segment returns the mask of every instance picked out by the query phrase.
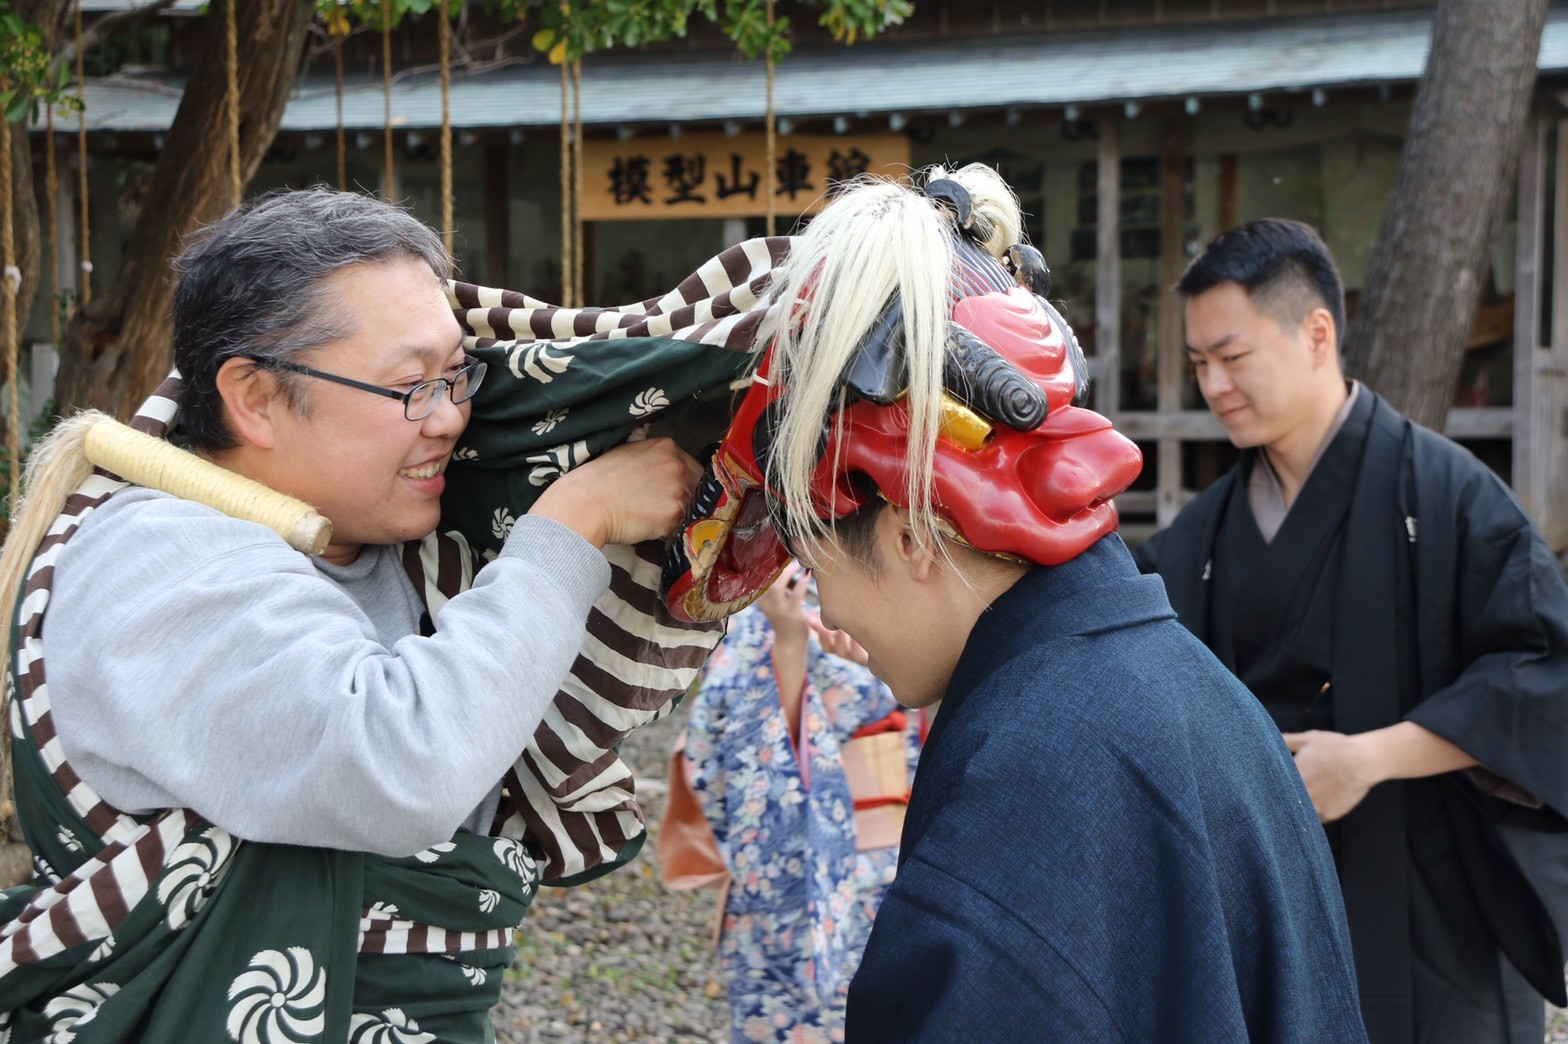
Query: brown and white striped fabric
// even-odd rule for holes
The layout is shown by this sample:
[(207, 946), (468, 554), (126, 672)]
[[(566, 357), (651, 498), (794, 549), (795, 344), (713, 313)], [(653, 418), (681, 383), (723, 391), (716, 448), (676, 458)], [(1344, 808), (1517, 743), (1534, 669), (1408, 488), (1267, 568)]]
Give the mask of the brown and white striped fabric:
[(657, 544), (606, 548), (612, 571), (611, 585), (589, 614), (585, 644), (529, 746), (517, 764), (514, 777), (520, 790), (514, 814), (503, 823), (502, 832), (541, 846), (546, 880), (576, 874), (608, 859), (645, 830), (631, 772), (614, 751), (633, 730), (668, 713), (677, 698), (687, 691), (723, 633), (723, 624), (678, 625), (667, 614), (660, 594), (662, 550)]
[(390, 955), (417, 954), (445, 954), (479, 950), (496, 950), (510, 947), (513, 943), (515, 927), (478, 932), (461, 932), (423, 923), (396, 915), (394, 906), (390, 910), (383, 904), (374, 904), (362, 911), (356, 952), (363, 954)]
[(722, 251), (666, 294), (637, 303), (610, 307), (564, 308), (515, 292), (454, 281), (450, 292), (458, 318), (471, 334), (467, 347), (489, 347), (505, 341), (523, 344), (538, 341), (570, 342), (631, 337), (660, 337), (749, 351), (766, 313), (762, 305), (774, 269), (788, 256), (791, 241), (787, 236), (751, 239)]
[(18, 625), (16, 708), (27, 722), (47, 768), (77, 815), (106, 843), (124, 843), (141, 832), (141, 823), (109, 806), (85, 784), (68, 764), (54, 727), (43, 663), (41, 630), (56, 561), (62, 548), (90, 513), (129, 483), (95, 473), (71, 496), (41, 542), (24, 587)]
[[(662, 716), (689, 687), (722, 634), (722, 624), (687, 625), (667, 624), (660, 595), (661, 553), (657, 543), (604, 549), (611, 566), (611, 585), (590, 612), (584, 645), (528, 748), (509, 774), (498, 834), (523, 842), (538, 862), (546, 882), (572, 876), (616, 860), (626, 846), (645, 832), (642, 814), (635, 801), (635, 780), (615, 749), (631, 731)], [(456, 532), (432, 535), (405, 546), (404, 563), (436, 626), (445, 601), (468, 586), (485, 560)]]
[[(722, 623), (688, 624), (676, 621), (664, 607), (661, 591), (663, 547), (653, 543), (604, 549), (613, 571), (610, 588), (589, 614), (587, 639), (564, 685), (510, 779), (511, 802), (501, 831), (526, 840), (542, 861), (546, 880), (572, 876), (607, 862), (644, 831), (631, 771), (615, 756), (615, 747), (634, 729), (663, 715), (688, 688), (723, 633)], [(454, 282), (450, 294), (469, 349), (504, 351), (511, 373), (559, 388), (567, 375), (546, 373), (549, 345), (588, 359), (597, 342), (647, 338), (687, 342), (749, 355), (771, 306), (767, 294), (775, 268), (789, 255), (789, 237), (751, 239), (718, 253), (665, 295), (618, 307), (564, 308), (515, 292)], [(583, 462), (588, 456), (560, 447), (543, 455), (563, 468)], [(476, 406), (473, 430), (495, 424)], [(648, 420), (677, 403), (665, 402), (642, 414)], [(449, 490), (463, 480), (464, 470), (449, 472)], [(710, 441), (718, 441), (728, 417), (722, 417)]]
[[(74, 946), (107, 937), (146, 894), (174, 850), (203, 821), (188, 809), (174, 809), (144, 821), (109, 806), (70, 766), (54, 728), (43, 655), (42, 630), (55, 564), (61, 549), (93, 510), (129, 484), (95, 473), (72, 495), (44, 538), (27, 577), (18, 617), (15, 682), (12, 704), (13, 733), (25, 722), (46, 770), (74, 813), (106, 847), (63, 875), (42, 860), (36, 865), (41, 880), (53, 883), (21, 917), (0, 926), (0, 975), (20, 965), (37, 963)], [(70, 826), (63, 826), (57, 839), (65, 852), (85, 852), (88, 839), (76, 837)]]

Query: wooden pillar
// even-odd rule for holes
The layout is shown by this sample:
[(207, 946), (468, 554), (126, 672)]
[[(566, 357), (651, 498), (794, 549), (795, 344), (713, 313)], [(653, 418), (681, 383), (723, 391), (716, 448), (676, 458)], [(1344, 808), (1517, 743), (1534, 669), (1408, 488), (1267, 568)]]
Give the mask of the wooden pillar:
[(1120, 171), (1119, 118), (1108, 111), (1098, 120), (1099, 136), (1097, 195), (1096, 315), (1094, 408), (1114, 422), (1121, 408), (1121, 296), (1122, 290), (1120, 236)]
[(1539, 520), (1541, 507), (1533, 483), (1534, 463), (1532, 424), (1534, 409), (1534, 356), (1541, 341), (1539, 322), (1542, 294), (1542, 257), (1545, 244), (1544, 213), (1545, 196), (1544, 171), (1546, 122), (1538, 115), (1532, 114), (1522, 133), (1517, 186), (1514, 335), (1514, 435), (1512, 449), (1512, 475), (1514, 488), (1527, 513)]
[[(1157, 410), (1163, 416), (1173, 416), (1182, 410), (1181, 394), (1186, 370), (1183, 328), (1182, 303), (1170, 290), (1181, 274), (1185, 263), (1184, 243), (1187, 218), (1185, 183), (1187, 119), (1171, 114), (1162, 127), (1161, 164), (1160, 245), (1157, 341)], [(1181, 441), (1170, 436), (1158, 440), (1156, 500), (1156, 523), (1163, 528), (1171, 523), (1184, 504)]]
[[(1568, 547), (1568, 490), (1561, 478), (1568, 466), (1568, 325), (1568, 166), (1568, 122), (1554, 113), (1550, 116), (1532, 115), (1523, 133), (1519, 165), (1515, 288), (1514, 381), (1512, 476), (1514, 489), (1523, 506), (1555, 551)], [(1544, 181), (1548, 119), (1557, 121), (1556, 183)], [(1545, 294), (1552, 294), (1552, 323), (1549, 331), (1540, 327), (1541, 304)], [(1543, 284), (1543, 260), (1549, 237), (1554, 262), (1552, 285)], [(1547, 192), (1554, 193), (1555, 225), (1548, 230), (1544, 221)]]
[[(1527, 127), (1520, 160), (1521, 172), (1527, 160), (1536, 165), (1534, 176), (1540, 197), (1535, 206), (1539, 209), (1547, 191), (1554, 194), (1554, 227), (1549, 230), (1542, 227), (1535, 232), (1541, 239), (1540, 248), (1544, 250), (1549, 235), (1554, 262), (1552, 286), (1541, 286), (1536, 294), (1538, 305), (1541, 295), (1550, 293), (1553, 305), (1551, 330), (1537, 330), (1535, 344), (1556, 353), (1568, 352), (1568, 262), (1568, 195), (1568, 130), (1568, 118), (1555, 116), (1557, 131), (1556, 154), (1556, 180), (1554, 185), (1545, 184), (1543, 171), (1546, 120), (1541, 120), (1539, 137), (1533, 127)], [(1519, 197), (1522, 201), (1525, 184), (1521, 173)], [(1522, 215), (1516, 215), (1522, 228)], [(1532, 146), (1536, 154), (1533, 158), (1530, 153)]]
[(599, 296), (595, 290), (597, 269), (596, 244), (595, 231), (598, 223), (593, 221), (582, 222), (581, 240), (578, 247), (583, 275), (583, 299), (576, 302), (579, 307), (587, 306), (597, 302)]
[(1219, 156), (1217, 214), (1217, 232), (1226, 231), (1238, 224), (1237, 214), (1238, 159), (1236, 153), (1226, 153)]
[(1535, 355), (1537, 364), (1531, 384), (1537, 407), (1529, 425), (1532, 442), (1533, 494), (1539, 506), (1534, 516), (1549, 545), (1560, 553), (1568, 549), (1568, 430), (1568, 118), (1558, 118), (1555, 199), (1555, 227), (1553, 231), (1554, 280), (1551, 287), (1553, 324), (1549, 344)]

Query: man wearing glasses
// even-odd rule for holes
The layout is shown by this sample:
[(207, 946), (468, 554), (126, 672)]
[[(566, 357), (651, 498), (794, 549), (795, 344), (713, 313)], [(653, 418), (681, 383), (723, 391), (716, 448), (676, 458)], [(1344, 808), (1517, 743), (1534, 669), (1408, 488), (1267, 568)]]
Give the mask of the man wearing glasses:
[(48, 595), (40, 639), (18, 659), (23, 722), (16, 755), (18, 811), (39, 859), (37, 882), (0, 899), (0, 1037), (67, 1039), (91, 1022), (99, 1040), (482, 1041), (538, 871), (523, 843), (491, 835), (504, 776), (528, 744), (582, 644), (589, 610), (611, 579), (601, 546), (664, 537), (678, 524), (700, 469), (667, 439), (619, 447), (557, 479), (515, 524), (497, 558), (442, 604), (431, 603), (405, 563), (438, 524), (445, 471), (486, 368), (466, 354), (444, 287), (451, 264), (434, 232), (400, 210), (363, 196), (313, 190), (268, 196), (218, 221), (178, 258), (173, 343), (183, 383), (172, 437), (220, 466), (311, 504), (334, 524), (331, 543), (319, 558), (303, 557), (262, 526), (134, 485), (72, 502), (41, 554), (55, 555), (52, 578), (35, 571), (29, 590)]

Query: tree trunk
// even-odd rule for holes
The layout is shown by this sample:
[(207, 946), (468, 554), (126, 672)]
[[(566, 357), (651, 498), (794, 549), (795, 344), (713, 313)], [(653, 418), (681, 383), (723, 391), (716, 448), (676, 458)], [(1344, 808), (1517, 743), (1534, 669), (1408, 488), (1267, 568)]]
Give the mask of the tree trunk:
[[(32, 174), (33, 156), (27, 122), (17, 122), (10, 125), (13, 242), (22, 279), (17, 298), (17, 334), (22, 337), (42, 276), (40, 269), (42, 250), (42, 233)], [(70, 6), (53, 0), (20, 0), (12, 6), (22, 20), (39, 26), (45, 51), (53, 53)], [(4, 360), (0, 358), (0, 382), (8, 380), (10, 375), (4, 372)]]
[[(169, 304), (173, 293), (167, 265), (191, 231), (231, 208), (226, 108), (225, 26), (218, 3), (213, 5), (206, 20), (204, 43), (154, 173), (151, 188), (130, 240), (130, 247), (114, 287), (76, 314), (67, 331), (57, 386), (62, 406), (92, 407), (127, 418), (170, 368)], [(248, 182), (274, 138), (298, 70), (314, 5), (312, 0), (228, 0), (237, 3), (241, 178)]]
[(1487, 260), (1514, 178), (1521, 132), (1530, 106), (1548, 0), (1439, 0), (1435, 12), (1430, 56), (1418, 88), (1389, 209), (1371, 257), (1361, 303), (1346, 339), (1347, 367), (1415, 421), (1442, 431), (1487, 268)]

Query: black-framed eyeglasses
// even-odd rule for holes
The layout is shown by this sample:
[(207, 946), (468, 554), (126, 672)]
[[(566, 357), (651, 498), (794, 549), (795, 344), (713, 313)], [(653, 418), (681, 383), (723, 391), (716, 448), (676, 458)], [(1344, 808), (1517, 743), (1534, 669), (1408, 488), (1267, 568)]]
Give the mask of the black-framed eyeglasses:
[(398, 400), (403, 403), (405, 416), (409, 421), (421, 421), (435, 412), (444, 396), (449, 393), (454, 404), (466, 402), (477, 393), (487, 370), (487, 363), (466, 354), (464, 365), (450, 378), (442, 377), (420, 383), (405, 392), (368, 383), (314, 369), (288, 360), (268, 359), (254, 359), (260, 364), (310, 376)]

